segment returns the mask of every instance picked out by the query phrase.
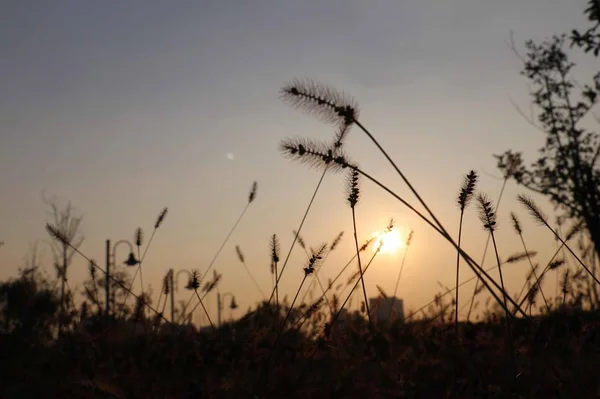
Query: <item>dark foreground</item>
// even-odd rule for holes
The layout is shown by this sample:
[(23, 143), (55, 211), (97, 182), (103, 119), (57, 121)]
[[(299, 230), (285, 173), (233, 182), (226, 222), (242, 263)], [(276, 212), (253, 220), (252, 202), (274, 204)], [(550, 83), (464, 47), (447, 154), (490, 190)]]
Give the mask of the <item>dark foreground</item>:
[(233, 398), (484, 398), (488, 397), (541, 398), (592, 398), (600, 396), (600, 331), (597, 313), (558, 313), (530, 322), (515, 319), (512, 329), (517, 376), (515, 380), (513, 360), (503, 320), (460, 326), (461, 343), (458, 347), (453, 325), (428, 322), (379, 326), (376, 334), (370, 333), (367, 324), (360, 320), (333, 329), (329, 338), (308, 339), (304, 333), (294, 330), (284, 333), (273, 351), (273, 346), (277, 333), (271, 322), (272, 313), (251, 313), (235, 324), (200, 333), (190, 329), (165, 327), (157, 331), (137, 324), (137, 333), (118, 324), (93, 323), (86, 328), (78, 327), (52, 343), (41, 344), (12, 335), (1, 336), (0, 398)]

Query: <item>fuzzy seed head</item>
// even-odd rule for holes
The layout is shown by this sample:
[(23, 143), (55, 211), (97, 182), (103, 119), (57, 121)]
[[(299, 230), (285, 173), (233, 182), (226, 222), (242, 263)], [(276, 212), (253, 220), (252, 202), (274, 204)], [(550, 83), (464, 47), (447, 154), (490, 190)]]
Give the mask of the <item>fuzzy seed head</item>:
[(165, 207), (161, 212), (158, 217), (155, 223), (154, 227), (155, 229), (159, 228), (162, 223), (164, 220), (168, 211), (169, 210)]
[(277, 234), (273, 234), (270, 241), (270, 245), (271, 259), (272, 264), (275, 264), (279, 262), (279, 258), (280, 246), (279, 241), (276, 235)]
[(163, 278), (163, 291), (164, 295), (168, 295), (170, 292), (170, 280), (169, 278), (170, 276), (168, 272)]
[[(527, 297), (527, 302), (531, 305), (535, 304), (535, 299), (537, 295), (539, 292), (539, 284), (534, 284), (529, 291)], [(543, 278), (543, 276), (540, 276), (540, 283)]]
[(317, 250), (311, 250), (312, 253), (307, 265), (304, 269), (305, 275), (308, 275), (314, 272), (315, 268), (320, 264), (327, 249), (327, 244), (323, 243)]
[(194, 290), (194, 291), (200, 288), (200, 282), (199, 271), (197, 270), (193, 270), (189, 278), (188, 283), (186, 287), (186, 289), (190, 290)]
[(245, 261), (245, 259), (240, 247), (238, 246), (240, 245), (236, 245), (235, 250), (236, 248), (236, 253), (241, 263), (244, 263)]
[(349, 285), (353, 283), (359, 277), (360, 273), (360, 271), (356, 271), (349, 277), (347, 281), (347, 285)]
[(344, 144), (344, 141), (350, 130), (352, 125), (345, 124), (340, 126), (336, 132), (334, 139), (333, 147), (336, 151), (342, 148)]
[(343, 231), (339, 233), (333, 241), (331, 245), (330, 246), (329, 251), (333, 251), (339, 244), (341, 240), (344, 233)]
[(517, 200), (527, 209), (530, 214), (538, 223), (542, 224), (547, 225), (547, 216), (540, 210), (532, 199), (524, 195), (518, 195)]
[(350, 162), (341, 149), (332, 148), (324, 142), (303, 138), (288, 138), (281, 141), (279, 147), (280, 151), (286, 158), (300, 162), (312, 168), (319, 169), (325, 169), (337, 172), (351, 166)]
[(249, 194), (248, 201), (250, 203), (252, 203), (256, 197), (257, 191), (257, 183), (258, 182), (254, 181), (250, 192)]
[(561, 282), (562, 289), (562, 293), (565, 295), (569, 293), (569, 271), (568, 268), (565, 272), (562, 283)]
[(89, 272), (92, 279), (93, 280), (95, 280), (97, 269), (96, 261), (92, 259), (89, 263)]
[(348, 195), (347, 200), (351, 208), (354, 208), (358, 202), (359, 198), (359, 173), (355, 170), (351, 170), (347, 179), (347, 193)]
[(213, 270), (213, 277), (212, 281), (209, 281), (205, 283), (202, 289), (202, 291), (208, 293), (212, 291), (217, 286), (220, 281), (222, 277), (222, 274), (220, 274), (215, 270)]
[(375, 239), (376, 238), (371, 238), (367, 240), (366, 241), (360, 248), (360, 252), (364, 252), (368, 247)]
[(507, 258), (506, 263), (515, 263), (528, 258), (532, 258), (536, 256), (537, 255), (537, 251), (530, 251), (528, 252), (524, 252), (512, 255)]
[(334, 123), (342, 126), (351, 124), (358, 120), (359, 113), (357, 104), (352, 98), (337, 90), (330, 86), (309, 80), (305, 80), (295, 79), (281, 89), (281, 96), (282, 100), (295, 108), (301, 109), (308, 114), (314, 115), (323, 121), (329, 123)]
[(55, 227), (48, 223), (46, 225), (46, 229), (49, 234), (56, 239), (64, 244), (69, 244), (69, 241), (65, 234), (64, 234)]
[(295, 230), (292, 230), (293, 234), (296, 239), (296, 240), (300, 246), (303, 250), (306, 250), (307, 247), (305, 241), (304, 241), (302, 236)]
[(409, 247), (411, 243), (413, 235), (414, 230), (411, 230), (406, 241), (406, 247)]
[(136, 230), (135, 239), (135, 243), (137, 247), (140, 247), (142, 245), (143, 237), (143, 233), (141, 228), (139, 228)]
[(496, 227), (496, 216), (491, 200), (484, 194), (479, 194), (477, 197), (479, 208), (479, 217), (485, 229), (491, 232), (494, 232)]
[(582, 220), (580, 220), (576, 225), (572, 227), (570, 231), (568, 232), (566, 236), (565, 241), (566, 242), (570, 241), (574, 236), (582, 230), (585, 225), (585, 222)]
[(305, 317), (309, 318), (312, 315), (318, 311), (323, 302), (323, 298), (320, 298), (312, 304), (310, 306), (307, 310), (305, 316)]
[(550, 263), (548, 266), (549, 269), (552, 270), (558, 269), (560, 267), (565, 264), (565, 263), (564, 259), (557, 259)]
[(458, 203), (461, 211), (464, 211), (473, 196), (478, 176), (475, 171), (471, 170), (465, 177), (458, 197)]
[(533, 265), (533, 267), (528, 273), (526, 277), (526, 281), (529, 281), (533, 278), (531, 277), (535, 277), (535, 273), (536, 273), (539, 267), (539, 263), (537, 263)]
[(513, 226), (518, 235), (522, 235), (522, 229), (519, 221), (515, 213), (513, 212), (510, 213), (510, 214), (512, 222), (513, 222)]
[(395, 220), (392, 218), (391, 218), (386, 227), (386, 232), (388, 232), (388, 233), (392, 231), (395, 223)]

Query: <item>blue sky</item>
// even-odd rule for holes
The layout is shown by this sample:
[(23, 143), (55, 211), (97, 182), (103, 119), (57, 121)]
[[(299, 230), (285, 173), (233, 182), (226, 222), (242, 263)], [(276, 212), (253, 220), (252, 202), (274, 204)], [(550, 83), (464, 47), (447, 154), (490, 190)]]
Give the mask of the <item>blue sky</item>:
[[(135, 228), (142, 227), (148, 237), (157, 214), (166, 205), (170, 210), (149, 251), (144, 270), (145, 280), (157, 290), (167, 268), (196, 268), (203, 271), (242, 210), (254, 179), (259, 183), (258, 197), (214, 267), (224, 275), (221, 291), (233, 291), (244, 310), (259, 297), (235, 256), (234, 246), (239, 243), (255, 276), (267, 292), (270, 284), (267, 238), (274, 233), (281, 235), (282, 247), (286, 251), (320, 174), (284, 159), (276, 148), (282, 138), (290, 136), (331, 137), (332, 128), (284, 105), (279, 98), (279, 88), (294, 77), (307, 77), (328, 83), (354, 96), (361, 105), (361, 119), (380, 140), (450, 230), (457, 226), (458, 215), (453, 201), (464, 174), (473, 168), (482, 175), (480, 188), (496, 199), (501, 185), (492, 155), (513, 147), (533, 156), (544, 138), (513, 108), (511, 98), (528, 113), (527, 81), (519, 75), (521, 65), (507, 44), (511, 30), (519, 47), (530, 37), (536, 40), (583, 25), (585, 1), (548, 0), (362, 1), (248, 1), (4, 2), (0, 20), (0, 238), (1, 278), (15, 275), (34, 241), (47, 239), (43, 226), (48, 217), (41, 195), (56, 195), (63, 203), (69, 200), (83, 214), (84, 252), (103, 263), (104, 240), (132, 239)], [(374, 186), (365, 182), (358, 212), (359, 232), (363, 238), (380, 229), (394, 216), (401, 232), (415, 231), (401, 287), (407, 309), (427, 302), (438, 289), (436, 280), (450, 285), (453, 278), (453, 251), (425, 225)], [(335, 274), (352, 253), (350, 212), (344, 201), (343, 176), (330, 175), (302, 234), (311, 246), (332, 239), (341, 229), (347, 233), (339, 253), (332, 254), (323, 278)], [(349, 137), (348, 150), (363, 167), (415, 202), (397, 176), (365, 137), (356, 129)], [(391, 292), (401, 254), (381, 258), (367, 279), (371, 293), (377, 284)], [(522, 190), (509, 183), (502, 206), (505, 210), (501, 244), (504, 257), (520, 248), (509, 227), (508, 210), (518, 210), (513, 197)], [(303, 253), (296, 250), (281, 283), (291, 295), (300, 283)], [(473, 211), (467, 222), (467, 245), (477, 259), (486, 240)], [(531, 239), (545, 255), (554, 245), (550, 236), (530, 225)], [(72, 286), (80, 284), (86, 273), (86, 262), (78, 258), (68, 272)], [(510, 283), (519, 288), (527, 269), (520, 266), (508, 272)], [(590, 76), (595, 61), (582, 57), (581, 76)], [(50, 270), (51, 252), (39, 241), (43, 264)]]

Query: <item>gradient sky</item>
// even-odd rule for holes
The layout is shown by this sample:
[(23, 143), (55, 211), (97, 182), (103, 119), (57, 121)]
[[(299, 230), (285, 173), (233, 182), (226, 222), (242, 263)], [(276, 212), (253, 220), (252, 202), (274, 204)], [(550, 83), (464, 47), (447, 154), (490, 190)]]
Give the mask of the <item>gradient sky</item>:
[[(361, 105), (361, 120), (374, 133), (451, 232), (457, 228), (458, 214), (454, 199), (464, 174), (472, 168), (482, 174), (480, 188), (496, 200), (502, 183), (492, 155), (514, 147), (534, 156), (544, 137), (519, 115), (511, 99), (529, 112), (528, 82), (519, 75), (521, 65), (507, 44), (512, 29), (519, 48), (529, 37), (536, 40), (583, 26), (585, 2), (568, 0), (340, 1), (121, 1), (101, 2), (20, 0), (3, 2), (0, 23), (0, 242), (1, 279), (16, 275), (35, 241), (39, 241), (43, 265), (51, 271), (51, 255), (45, 243), (44, 223), (49, 218), (41, 194), (71, 202), (83, 216), (84, 253), (104, 264), (104, 240), (132, 239), (135, 229), (142, 226), (148, 238), (161, 207), (169, 207), (168, 217), (155, 236), (144, 265), (144, 281), (154, 287), (155, 301), (162, 277), (170, 267), (204, 270), (244, 207), (253, 180), (259, 181), (258, 196), (214, 267), (224, 275), (220, 290), (234, 292), (243, 312), (260, 297), (235, 256), (234, 245), (239, 244), (264, 292), (270, 287), (268, 238), (277, 232), (285, 256), (320, 173), (282, 158), (277, 143), (286, 136), (332, 137), (333, 128), (284, 105), (279, 98), (279, 88), (294, 77), (307, 77), (328, 83), (354, 96)], [(454, 279), (455, 253), (447, 243), (396, 201), (366, 181), (357, 213), (361, 241), (384, 227), (393, 216), (401, 233), (415, 230), (399, 291), (407, 310), (428, 302), (439, 289), (436, 280), (450, 286)], [(308, 244), (315, 247), (344, 230), (345, 239), (323, 268), (323, 279), (334, 275), (352, 255), (351, 213), (345, 202), (343, 175), (328, 175), (302, 233)], [(532, 247), (540, 252), (539, 261), (545, 264), (555, 246), (550, 234), (531, 223), (513, 198), (522, 190), (510, 182), (500, 209), (499, 249), (503, 258), (521, 249), (508, 220), (508, 211), (517, 209)], [(383, 180), (412, 203), (417, 203), (368, 139), (355, 128), (348, 139), (348, 152), (365, 170)], [(382, 255), (367, 275), (368, 290), (376, 296), (376, 284), (391, 294), (402, 255)], [(465, 247), (478, 260), (486, 238), (473, 209), (466, 218)], [(282, 289), (292, 295), (302, 278), (304, 255), (298, 247), (282, 279)], [(522, 264), (506, 267), (509, 292), (518, 291), (529, 266)], [(86, 261), (78, 257), (69, 271), (70, 285), (79, 288), (88, 268)], [(586, 78), (597, 60), (582, 58), (582, 76)], [(116, 257), (124, 260), (128, 251), (120, 246)], [(213, 295), (208, 301), (213, 310), (216, 304)]]

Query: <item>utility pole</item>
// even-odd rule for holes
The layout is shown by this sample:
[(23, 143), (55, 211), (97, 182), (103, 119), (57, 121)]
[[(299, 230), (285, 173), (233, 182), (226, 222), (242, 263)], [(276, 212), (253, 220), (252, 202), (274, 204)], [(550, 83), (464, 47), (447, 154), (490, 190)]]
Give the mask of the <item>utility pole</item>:
[(221, 325), (221, 296), (219, 291), (217, 291), (217, 300), (218, 314), (217, 327), (220, 327)]
[(63, 328), (63, 323), (65, 316), (65, 290), (66, 282), (67, 260), (67, 244), (63, 242), (63, 263), (61, 273), (61, 288), (60, 295), (61, 301), (60, 305), (59, 328), (59, 338), (62, 334)]
[(105, 312), (107, 317), (109, 316), (110, 308), (110, 262), (110, 240), (106, 240), (106, 274), (105, 279), (106, 277), (105, 283), (106, 307)]
[(175, 308), (174, 301), (174, 270), (170, 268), (170, 282), (171, 310), (171, 321), (174, 325), (175, 322), (174, 309)]

